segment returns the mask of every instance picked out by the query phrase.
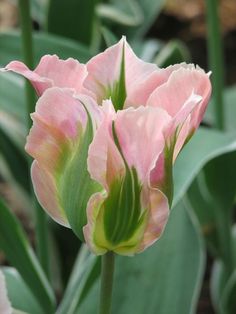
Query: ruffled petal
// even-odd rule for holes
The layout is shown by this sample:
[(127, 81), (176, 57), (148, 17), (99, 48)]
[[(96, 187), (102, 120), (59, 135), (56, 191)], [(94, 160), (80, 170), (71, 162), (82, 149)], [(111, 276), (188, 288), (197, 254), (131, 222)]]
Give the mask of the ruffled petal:
[[(91, 59), (87, 64), (88, 75), (85, 81), (85, 87), (94, 93), (94, 96), (99, 104), (101, 104), (103, 100), (111, 97), (115, 108), (121, 109), (125, 106), (137, 106), (141, 104), (144, 104), (150, 93), (157, 85), (156, 78), (155, 78), (157, 73), (153, 73), (158, 70), (157, 66), (153, 64), (144, 62), (136, 56), (131, 48), (123, 37), (118, 43)], [(120, 81), (124, 80), (124, 84), (125, 94), (122, 105), (117, 105), (114, 101), (114, 96), (119, 88)]]
[[(47, 89), (39, 99), (36, 106), (36, 111), (32, 115), (33, 125), (27, 138), (26, 150), (35, 160), (32, 166), (32, 179), (35, 192), (39, 202), (54, 220), (63, 225), (72, 227), (75, 232), (82, 238), (82, 231), (81, 227), (86, 223), (86, 206), (82, 206), (96, 190), (96, 188), (87, 172), (86, 165), (88, 151), (88, 147), (93, 137), (93, 133), (99, 124), (102, 117), (99, 111), (97, 104), (88, 96), (76, 94), (76, 98), (71, 92), (71, 90), (55, 87)], [(75, 169), (80, 169), (77, 173)], [(89, 122), (90, 120), (90, 127), (88, 128)]]
[(87, 215), (88, 223), (84, 228), (85, 239), (93, 252), (98, 255), (110, 250), (122, 255), (132, 255), (143, 250), (160, 237), (166, 223), (169, 210), (168, 198), (159, 190), (151, 186), (150, 174), (163, 150), (165, 145), (165, 140), (163, 132), (172, 119), (162, 108), (142, 107), (137, 109), (131, 108), (115, 113), (110, 101), (104, 104), (105, 119), (98, 129), (90, 146), (88, 160), (88, 168), (91, 176), (102, 184), (105, 190), (104, 192), (95, 194), (91, 197), (87, 207)]
[(36, 91), (39, 96), (47, 89), (54, 86), (65, 88), (71, 88), (78, 92), (83, 92), (83, 82), (87, 74), (86, 66), (84, 64), (80, 64), (77, 60), (70, 58), (66, 60), (61, 60), (55, 55), (44, 55), (41, 59), (38, 65), (34, 71), (30, 70), (24, 63), (17, 61), (10, 62), (4, 69), (8, 71), (12, 71), (21, 75), (30, 80)]

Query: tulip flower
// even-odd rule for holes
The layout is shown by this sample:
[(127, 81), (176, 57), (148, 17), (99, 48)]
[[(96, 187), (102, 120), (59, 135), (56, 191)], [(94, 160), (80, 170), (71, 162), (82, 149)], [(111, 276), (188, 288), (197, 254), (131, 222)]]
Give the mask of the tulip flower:
[(5, 314), (11, 314), (12, 312), (11, 304), (10, 303), (8, 299), (6, 286), (5, 281), (5, 279), (3, 274), (0, 270), (0, 313)]
[(84, 239), (95, 254), (103, 254), (110, 250), (125, 255), (131, 255), (142, 251), (158, 239), (163, 231), (166, 223), (173, 196), (172, 168), (176, 157), (198, 127), (203, 117), (211, 92), (211, 86), (208, 74), (198, 67), (184, 63), (161, 69), (155, 65), (139, 60), (123, 37), (118, 43), (91, 59), (85, 66), (74, 59), (61, 60), (56, 56), (44, 56), (35, 70), (29, 70), (23, 63), (15, 61), (7, 65), (5, 69), (21, 74), (30, 80), (40, 98), (36, 106), (36, 112), (32, 114), (33, 126), (27, 140), (26, 150), (35, 159), (32, 166), (32, 178), (35, 191), (41, 205), (56, 221), (71, 228), (82, 240)]

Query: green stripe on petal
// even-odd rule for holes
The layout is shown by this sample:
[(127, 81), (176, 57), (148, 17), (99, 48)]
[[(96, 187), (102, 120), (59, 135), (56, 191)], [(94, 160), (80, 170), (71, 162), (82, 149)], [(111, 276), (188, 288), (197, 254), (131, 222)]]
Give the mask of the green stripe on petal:
[(120, 71), (119, 80), (114, 82), (114, 85), (110, 87), (106, 90), (106, 97), (104, 97), (108, 99), (111, 98), (113, 105), (114, 103), (114, 108), (117, 110), (122, 110), (127, 96), (126, 90), (125, 71), (125, 43), (123, 43), (122, 54), (120, 69)]
[(113, 121), (112, 128), (113, 138), (118, 149), (124, 161), (126, 170), (125, 176), (120, 178), (116, 178), (111, 185), (108, 196), (104, 202), (103, 206), (104, 214), (104, 225), (106, 237), (111, 244), (115, 246), (122, 242), (127, 241), (131, 238), (143, 223), (145, 223), (146, 211), (142, 209), (141, 198), (141, 185), (139, 182), (137, 173), (135, 168), (129, 168), (122, 152), (115, 130), (115, 126)]
[(83, 134), (78, 141), (77, 147), (73, 156), (69, 158), (71, 159), (66, 161), (63, 173), (60, 178), (59, 187), (61, 198), (61, 202), (62, 206), (66, 212), (67, 218), (72, 229), (82, 241), (84, 241), (84, 237), (82, 229), (87, 222), (86, 209), (89, 198), (95, 193), (101, 189), (100, 185), (96, 181), (92, 180), (88, 172), (87, 167), (88, 148), (93, 138), (93, 127), (91, 118), (89, 113), (84, 104), (84, 107), (87, 112), (88, 119), (86, 128)]

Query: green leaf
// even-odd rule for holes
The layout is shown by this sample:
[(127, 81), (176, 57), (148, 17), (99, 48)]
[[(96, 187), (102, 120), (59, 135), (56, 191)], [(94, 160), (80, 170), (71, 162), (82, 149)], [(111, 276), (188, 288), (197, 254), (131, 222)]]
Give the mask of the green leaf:
[[(218, 313), (222, 314), (229, 313), (235, 313), (236, 305), (235, 299), (236, 283), (236, 270), (233, 271), (230, 277), (229, 276), (226, 268), (221, 260), (216, 260), (213, 265), (211, 276), (210, 288), (211, 296), (214, 307)], [(236, 225), (233, 226), (232, 231), (233, 247), (232, 245), (234, 256), (234, 270), (236, 267)]]
[(152, 39), (140, 40), (136, 39), (133, 41), (131, 41), (131, 46), (137, 55), (143, 60), (147, 62), (153, 62), (156, 55), (160, 50), (163, 46), (163, 43), (160, 41), (156, 39)]
[(105, 27), (101, 27), (101, 31), (105, 41), (106, 47), (109, 47), (117, 43), (118, 41), (118, 40), (114, 34), (107, 28)]
[(90, 290), (99, 277), (101, 265), (99, 258), (89, 252), (86, 246), (83, 246), (79, 254), (72, 271), (71, 276), (62, 300), (56, 313), (57, 314), (71, 314), (75, 313), (76, 308), (80, 306), (86, 298)]
[[(130, 313), (141, 314), (145, 313), (152, 314), (164, 314), (168, 313), (175, 314), (187, 314), (195, 312), (204, 270), (204, 251), (201, 239), (197, 225), (195, 225), (181, 202), (176, 210), (172, 211), (170, 217), (167, 227), (161, 239), (154, 245), (141, 254), (139, 254), (134, 257), (116, 257), (116, 270), (115, 274), (112, 313)], [(83, 304), (79, 307), (75, 313), (96, 313), (96, 309), (98, 305), (98, 293), (99, 285), (97, 284), (90, 293)]]
[(9, 261), (18, 271), (46, 313), (52, 313), (54, 305), (54, 296), (51, 288), (41, 268), (39, 263), (34, 254), (24, 232), (21, 226), (14, 216), (0, 199), (0, 247), (4, 252), (6, 256)]
[(73, 39), (88, 45), (92, 42), (95, 12), (95, 7), (97, 0), (69, 0), (65, 1), (51, 0), (49, 2), (47, 28), (49, 32), (54, 34)]
[(97, 15), (102, 19), (106, 19), (113, 23), (122, 24), (120, 25), (129, 26), (139, 26), (142, 22), (143, 24), (144, 18), (143, 13), (138, 2), (135, 0), (129, 0), (123, 1), (111, 0), (108, 4), (102, 3), (97, 5), (96, 11)]
[[(12, 73), (0, 73), (0, 120), (2, 125), (5, 119), (4, 115), (8, 114), (9, 119), (16, 121), (13, 124), (20, 123), (20, 126), (15, 128), (14, 133), (19, 135), (23, 144), (22, 138), (26, 135), (26, 102), (24, 90), (24, 79), (21, 77)], [(10, 131), (11, 127), (12, 127), (12, 123), (10, 123), (10, 128), (6, 123), (5, 125)], [(2, 60), (0, 56), (0, 63)], [(0, 40), (0, 46), (1, 44), (1, 38)]]
[[(66, 38), (48, 34), (43, 32), (33, 33), (34, 54), (36, 65), (42, 56), (46, 54), (57, 54), (60, 58), (64, 59), (72, 57), (77, 59), (81, 62), (86, 62), (92, 57), (88, 50), (85, 46), (74, 41)], [(0, 65), (4, 66), (8, 63), (13, 60), (22, 60), (21, 49), (21, 40), (19, 32), (10, 32), (6, 33), (0, 33)]]
[(222, 307), (225, 313), (236, 313), (236, 302), (235, 298), (236, 292), (236, 270), (235, 270), (230, 277), (224, 289), (221, 301)]
[(235, 165), (236, 159), (236, 151), (219, 156), (208, 162), (204, 168), (200, 178), (193, 185), (188, 192), (188, 196), (195, 212), (197, 215), (202, 228), (205, 232), (206, 239), (213, 255), (223, 260), (229, 277), (233, 269), (234, 259), (232, 248), (232, 241), (231, 230), (233, 219), (232, 210), (236, 193), (236, 182), (235, 178), (236, 174), (236, 169)]
[(189, 62), (190, 60), (190, 55), (189, 51), (187, 47), (184, 43), (179, 40), (172, 40), (166, 44), (160, 51), (156, 57), (154, 61), (159, 67), (166, 67), (173, 64), (178, 63), (185, 62)]
[(13, 308), (29, 313), (39, 314), (43, 314), (45, 313), (38, 302), (36, 300), (32, 293), (29, 289), (24, 282), (22, 278), (16, 270), (16, 269), (9, 267), (4, 267), (1, 269), (3, 272), (5, 277), (8, 295), (10, 301)]
[[(132, 1), (136, 6), (138, 8), (140, 17), (144, 17), (143, 21), (137, 25), (135, 26), (130, 27), (130, 26), (116, 28), (116, 35), (119, 37), (124, 34), (128, 37), (129, 40), (136, 38), (141, 37), (146, 33), (154, 22), (163, 7), (165, 0), (134, 0), (136, 1)], [(124, 3), (121, 1), (117, 0), (113, 0), (112, 2), (115, 6), (119, 8), (121, 2)]]
[[(224, 101), (224, 105), (225, 125), (225, 130), (228, 131), (235, 131), (236, 129), (235, 119), (236, 113), (236, 108), (235, 104), (236, 100), (236, 89), (235, 84), (234, 86), (226, 88), (223, 95)], [(214, 100), (213, 98), (208, 106), (204, 119), (204, 120), (207, 124), (214, 125), (215, 113), (215, 105)]]
[(1, 120), (0, 122), (0, 151), (14, 178), (19, 185), (28, 193), (30, 192), (30, 181), (28, 175), (28, 164), (26, 156), (22, 149), (18, 147), (8, 134), (4, 130), (1, 125)]
[(229, 152), (236, 150), (236, 133), (224, 133), (217, 131), (204, 128), (200, 128), (190, 141), (184, 148), (177, 159), (174, 168), (174, 198), (173, 205), (174, 207), (183, 196), (198, 173), (208, 161), (216, 157)]

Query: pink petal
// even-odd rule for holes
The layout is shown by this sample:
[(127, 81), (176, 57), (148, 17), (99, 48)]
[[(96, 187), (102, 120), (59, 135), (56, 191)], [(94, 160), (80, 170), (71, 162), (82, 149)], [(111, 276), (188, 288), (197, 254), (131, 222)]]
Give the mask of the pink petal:
[(61, 207), (55, 179), (48, 171), (41, 167), (37, 161), (34, 161), (32, 165), (31, 171), (31, 175), (34, 189), (35, 193), (40, 204), (55, 221), (60, 224), (64, 226), (69, 227), (69, 225), (64, 211)]
[(86, 126), (87, 118), (86, 112), (79, 100), (75, 99), (69, 91), (55, 87), (47, 90), (39, 99), (36, 105), (36, 112), (31, 115), (34, 122), (27, 139), (26, 150), (32, 157), (49, 169), (54, 170), (56, 165), (55, 161), (64, 153), (63, 149), (66, 149), (66, 144), (70, 145), (70, 141), (76, 141), (77, 138)]
[(194, 131), (199, 125), (203, 117), (211, 92), (211, 86), (209, 76), (202, 70), (189, 65), (182, 65), (172, 72), (167, 82), (156, 89), (151, 95), (147, 102), (147, 106), (160, 107), (167, 111), (173, 118), (172, 122), (165, 131), (165, 138), (170, 142), (178, 127), (177, 139), (174, 152), (173, 161), (174, 161), (187, 139), (192, 135)]
[(173, 118), (182, 110), (183, 106), (192, 94), (198, 95), (202, 97), (202, 101), (201, 106), (205, 107), (209, 99), (211, 91), (211, 86), (210, 82), (209, 77), (203, 70), (193, 68), (179, 67), (178, 69), (173, 71), (170, 76), (167, 82), (156, 88), (154, 92), (150, 96), (147, 102), (147, 106), (160, 107), (167, 111)]
[(168, 219), (169, 213), (169, 205), (167, 197), (163, 193), (157, 189), (150, 189), (143, 192), (145, 201), (148, 207), (149, 215), (148, 223), (144, 232), (143, 238), (139, 246), (137, 252), (141, 252), (151, 245), (159, 239), (163, 232)]
[[(85, 87), (89, 90), (93, 92), (97, 102), (101, 104), (103, 99), (109, 98), (116, 82), (119, 81), (122, 61), (123, 50), (124, 48), (125, 77), (127, 98), (126, 102), (128, 106), (133, 105), (137, 106), (144, 103), (145, 100), (153, 89), (157, 84), (156, 80), (153, 79), (152, 74), (158, 69), (156, 65), (144, 62), (136, 56), (131, 48), (123, 37), (117, 44), (109, 48), (102, 53), (99, 54), (90, 60), (87, 64), (88, 75), (85, 81)], [(136, 102), (138, 98), (138, 104)]]
[(51, 217), (59, 223), (68, 226), (68, 223), (62, 206), (61, 193), (61, 182), (66, 171), (68, 164), (78, 152), (78, 146), (86, 128), (87, 124), (87, 111), (90, 113), (92, 122), (95, 128), (101, 118), (99, 114), (99, 108), (95, 102), (88, 96), (78, 94), (75, 98), (70, 90), (55, 87), (47, 89), (39, 99), (36, 106), (36, 112), (32, 114), (33, 121), (33, 125), (28, 136), (26, 146), (26, 150), (35, 160), (32, 166), (32, 177), (34, 189), (38, 199), (43, 208), (48, 212)]
[[(98, 129), (90, 146), (88, 160), (88, 168), (92, 177), (103, 185), (107, 192), (94, 194), (90, 199), (87, 209), (88, 224), (84, 228), (84, 233), (86, 241), (95, 254), (104, 254), (107, 250), (111, 250), (119, 254), (126, 255), (131, 255), (143, 250), (160, 237), (167, 220), (169, 209), (167, 197), (160, 191), (150, 186), (150, 172), (155, 167), (156, 163), (164, 148), (165, 142), (163, 132), (169, 124), (171, 120), (170, 116), (161, 108), (141, 107), (137, 109), (131, 108), (115, 113), (114, 109), (110, 101), (106, 101), (103, 105), (104, 114), (105, 118)], [(138, 226), (132, 237), (121, 243), (114, 245), (107, 239), (104, 230), (104, 225), (103, 214), (104, 210), (103, 203), (109, 194), (109, 187), (116, 178), (121, 179), (124, 175), (126, 170), (121, 152), (129, 168), (135, 167), (141, 186), (141, 192), (140, 197), (142, 205), (142, 214), (144, 210), (148, 211), (147, 218)], [(116, 134), (120, 148), (116, 146), (112, 131), (112, 122), (114, 125)]]
[(124, 164), (119, 152), (113, 140), (111, 130), (112, 125), (112, 121), (115, 116), (115, 112), (111, 101), (105, 101), (103, 104), (104, 116), (103, 121), (98, 129), (92, 142), (89, 149), (88, 156), (88, 170), (92, 178), (101, 184), (104, 188), (109, 189), (109, 186), (112, 182), (115, 176), (124, 174)]
[(133, 167), (137, 170), (141, 182), (148, 181), (151, 169), (154, 167), (156, 161), (164, 148), (165, 142), (163, 134), (164, 130), (170, 122), (171, 118), (165, 111), (160, 108), (144, 107), (140, 107), (137, 109), (131, 108), (122, 111), (118, 111), (116, 120), (115, 121), (115, 128), (123, 154), (130, 168)]
[(55, 86), (59, 87), (63, 87), (72, 88), (79, 92), (83, 91), (83, 82), (87, 74), (86, 66), (80, 63), (76, 60), (71, 58), (64, 60), (59, 59), (56, 55), (46, 55), (41, 58), (40, 62), (34, 71), (32, 71), (25, 65), (22, 62), (16, 61), (11, 62), (4, 68), (8, 71), (12, 71), (16, 73), (20, 74), (30, 80), (36, 91), (39, 96), (48, 88)]

